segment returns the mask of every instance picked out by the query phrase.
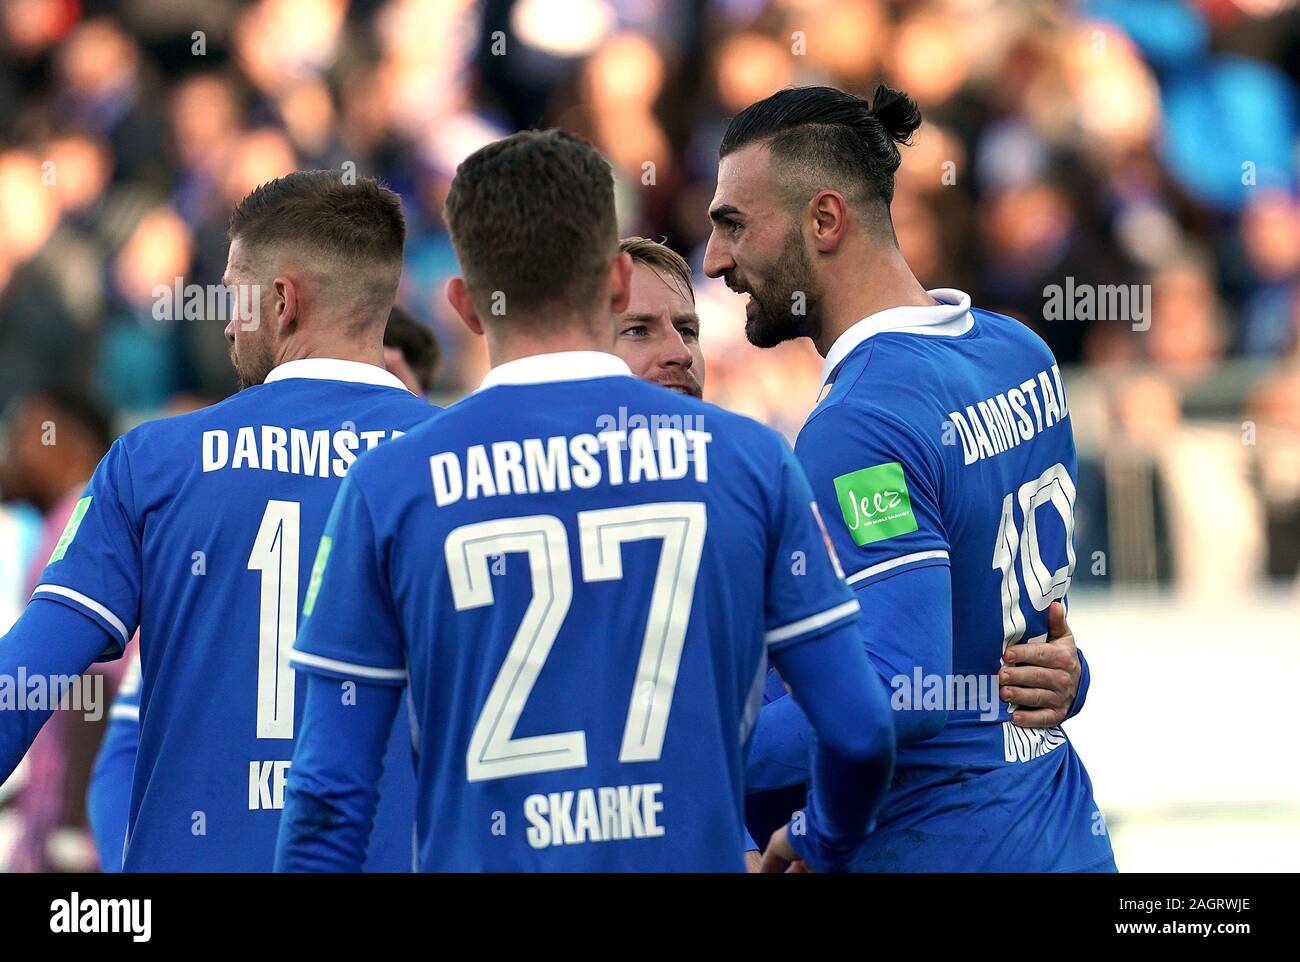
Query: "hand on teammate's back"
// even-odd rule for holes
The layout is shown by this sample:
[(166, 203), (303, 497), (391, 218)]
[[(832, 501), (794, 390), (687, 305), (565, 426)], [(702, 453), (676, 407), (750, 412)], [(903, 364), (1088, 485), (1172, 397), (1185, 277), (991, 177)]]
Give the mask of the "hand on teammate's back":
[(1016, 706), (1012, 719), (1013, 723), (1023, 728), (1050, 728), (1060, 725), (1065, 719), (1075, 699), (1080, 684), (1080, 664), (1074, 638), (1067, 623), (1063, 604), (1056, 600), (1048, 609), (1048, 637), (1046, 642), (1012, 645), (1002, 655), (1003, 665), (999, 672), (1000, 699)]

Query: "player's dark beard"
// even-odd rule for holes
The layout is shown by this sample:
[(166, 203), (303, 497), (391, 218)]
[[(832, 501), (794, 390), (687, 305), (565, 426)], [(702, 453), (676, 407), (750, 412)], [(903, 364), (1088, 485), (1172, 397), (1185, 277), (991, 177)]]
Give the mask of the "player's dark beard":
[(755, 312), (746, 318), (746, 335), (751, 344), (761, 348), (773, 347), (782, 342), (805, 336), (815, 339), (820, 332), (819, 293), (816, 289), (812, 269), (799, 231), (796, 227), (788, 234), (782, 250), (766, 281), (756, 285), (749, 292), (755, 304)]

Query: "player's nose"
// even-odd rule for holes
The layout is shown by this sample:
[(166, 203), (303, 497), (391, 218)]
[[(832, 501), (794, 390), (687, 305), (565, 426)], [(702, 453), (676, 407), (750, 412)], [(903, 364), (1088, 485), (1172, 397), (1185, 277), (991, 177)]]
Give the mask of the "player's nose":
[(663, 352), (660, 357), (660, 364), (667, 367), (679, 367), (683, 369), (689, 369), (693, 362), (693, 357), (680, 332), (673, 326), (671, 335), (666, 338)]
[(234, 343), (234, 319), (232, 318), (227, 324), (224, 330), (224, 334), (228, 342)]
[(720, 277), (726, 272), (735, 268), (735, 264), (726, 248), (725, 242), (719, 239), (718, 233), (715, 229), (711, 234), (706, 247), (703, 265), (704, 272), (708, 277), (715, 278)]

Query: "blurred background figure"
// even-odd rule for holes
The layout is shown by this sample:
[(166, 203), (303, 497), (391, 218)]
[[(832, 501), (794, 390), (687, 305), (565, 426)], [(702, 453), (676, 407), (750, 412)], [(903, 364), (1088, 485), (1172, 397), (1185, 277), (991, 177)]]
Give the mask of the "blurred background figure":
[(437, 343), (431, 331), (414, 319), (410, 313), (399, 305), (395, 305), (390, 314), (384, 337), (385, 363), (387, 370), (399, 379), (413, 393), (422, 396), (427, 396), (432, 387), (439, 356)]
[[(704, 398), (766, 421), (792, 438), (816, 399), (821, 361), (806, 344), (759, 352), (743, 339), (743, 299), (699, 273), (719, 140), (728, 116), (785, 85), (832, 83), (866, 95), (882, 80), (915, 96), (926, 118), (898, 173), (893, 215), (903, 254), (926, 285), (962, 288), (981, 306), (1014, 315), (1042, 335), (1063, 365), (1080, 454), (1073, 625), (1085, 639), (1097, 680), (1085, 714), (1070, 724), (1094, 774), (1121, 868), (1178, 868), (1208, 857), (1227, 869), (1300, 865), (1300, 773), (1267, 760), (1290, 749), (1252, 738), (1246, 751), (1223, 715), (1204, 709), (1222, 684), (1221, 659), (1250, 664), (1265, 681), (1250, 697), (1260, 732), (1285, 731), (1283, 680), (1298, 670), (1294, 620), (1300, 596), (1300, 6), (1291, 0), (261, 0), (244, 3), (110, 3), (105, 0), (0, 0), (0, 406), (49, 388), (102, 397), (115, 433), (142, 420), (212, 402), (235, 389), (219, 318), (210, 307), (167, 312), (177, 285), (216, 285), (224, 267), (228, 210), (248, 189), (297, 167), (380, 176), (402, 195), (410, 231), (398, 313), (390, 326), (389, 361), (408, 386), (445, 405), (475, 388), (487, 367), (481, 344), (451, 317), (441, 286), (457, 270), (440, 212), (456, 164), (484, 143), (524, 127), (560, 125), (591, 138), (614, 166), (621, 234), (665, 239), (692, 271)], [(7, 492), (0, 513), (0, 621), (18, 609), (44, 518), (89, 469), (78, 460), (33, 486), (6, 457)], [(1161, 718), (1200, 718), (1152, 742), (1131, 713), (1153, 695), (1130, 685), (1150, 665), (1161, 678), (1172, 663)], [(1047, 310), (1052, 291), (1076, 292), (1060, 313)], [(0, 812), (0, 852), (16, 836)]]
[[(0, 495), (7, 501), (24, 502), (42, 515), (41, 534), (22, 591), (29, 598), (87, 483), (113, 439), (107, 412), (89, 397), (63, 389), (44, 389), (21, 395), (11, 400), (0, 422)], [(16, 781), (14, 844), (8, 855), (12, 868), (19, 871), (84, 870), (97, 864), (85, 828), (84, 800), (88, 771), (106, 720), (88, 721), (83, 713), (61, 710), (41, 732), (12, 781)], [(104, 697), (110, 699), (124, 662), (115, 662), (96, 667), (106, 678)]]

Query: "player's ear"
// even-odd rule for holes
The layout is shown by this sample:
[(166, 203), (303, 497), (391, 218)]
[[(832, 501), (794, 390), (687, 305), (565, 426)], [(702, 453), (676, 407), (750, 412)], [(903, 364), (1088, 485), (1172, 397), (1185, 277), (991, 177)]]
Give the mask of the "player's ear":
[(475, 334), (480, 335), (484, 333), (482, 323), (478, 315), (463, 278), (458, 275), (447, 280), (444, 290), (445, 296), (452, 307), (461, 318), (467, 327)]
[(831, 190), (821, 190), (811, 200), (812, 222), (812, 239), (815, 249), (822, 253), (833, 253), (844, 240), (847, 227), (847, 204), (844, 198), (839, 192)]
[(276, 329), (275, 334), (282, 336), (287, 334), (297, 320), (300, 306), (299, 295), (293, 280), (285, 276), (277, 276), (273, 282), (273, 290), (275, 295), (274, 314)]
[(631, 279), (633, 266), (631, 256), (626, 252), (620, 251), (612, 263), (609, 276), (610, 308), (611, 312), (616, 315), (626, 311), (630, 302), (630, 295)]

